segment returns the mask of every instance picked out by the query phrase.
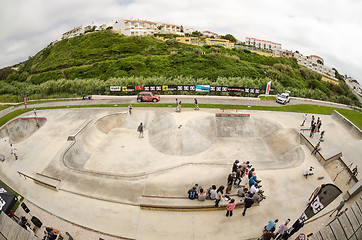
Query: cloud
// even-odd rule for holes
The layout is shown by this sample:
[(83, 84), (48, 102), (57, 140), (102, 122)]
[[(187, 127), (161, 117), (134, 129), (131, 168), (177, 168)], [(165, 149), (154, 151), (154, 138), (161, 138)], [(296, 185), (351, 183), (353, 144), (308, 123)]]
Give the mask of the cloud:
[(279, 0), (270, 1), (266, 0), (243, 1), (235, 0), (220, 1), (212, 0), (185, 0), (181, 1), (147, 0), (60, 0), (47, 1), (43, 0), (13, 0), (0, 2), (0, 27), (2, 31), (0, 38), (0, 67), (12, 65), (25, 60), (39, 51), (53, 41), (60, 38), (65, 31), (80, 25), (95, 23), (105, 23), (115, 19), (128, 18), (150, 20), (177, 24), (203, 31), (208, 30), (222, 34), (230, 33), (240, 40), (244, 39), (249, 36), (281, 43), (285, 49), (298, 50), (305, 55), (315, 54), (323, 57), (327, 66), (338, 68), (340, 72), (362, 80), (362, 69), (360, 61), (362, 36), (361, 26), (362, 20), (362, 1), (356, 0), (332, 1), (322, 0), (318, 1), (312, 0), (297, 1)]

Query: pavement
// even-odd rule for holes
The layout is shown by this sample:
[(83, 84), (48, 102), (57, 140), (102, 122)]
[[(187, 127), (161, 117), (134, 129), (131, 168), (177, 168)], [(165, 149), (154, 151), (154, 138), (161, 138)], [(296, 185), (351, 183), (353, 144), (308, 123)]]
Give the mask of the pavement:
[[(131, 116), (125, 108), (105, 108), (37, 110), (38, 117), (44, 119), (39, 129), (34, 128), (34, 114), (30, 112), (20, 115), (24, 119), (2, 128), (0, 143), (0, 153), (6, 157), (0, 168), (1, 179), (15, 190), (23, 195), (33, 211), (47, 226), (51, 225), (63, 232), (68, 231), (76, 239), (161, 239), (165, 238), (182, 239), (226, 238), (231, 239), (254, 239), (262, 234), (262, 230), (269, 220), (277, 218), (283, 223), (288, 217), (294, 221), (303, 212), (309, 197), (316, 187), (324, 183), (333, 182), (333, 171), (323, 167), (306, 146), (299, 143), (299, 136), (302, 113), (293, 113), (258, 111), (240, 111), (236, 113), (248, 113), (251, 117), (218, 118), (214, 115), (221, 110), (213, 109), (183, 109), (181, 113), (176, 113), (173, 108), (158, 108), (156, 103), (154, 108), (134, 108)], [(237, 207), (232, 218), (225, 218), (225, 210), (213, 211), (154, 211), (141, 208), (142, 204), (170, 206), (186, 206), (209, 205), (211, 201), (201, 202), (185, 199), (188, 189), (197, 183), (205, 188), (215, 185), (225, 185), (227, 176), (235, 159), (251, 161), (262, 184), (267, 199), (249, 209), (245, 217), (241, 216), (242, 209)], [(326, 115), (321, 115), (326, 133), (321, 152), (327, 155), (334, 151), (343, 151), (345, 162), (361, 165), (361, 142), (338, 122)], [(18, 171), (32, 177), (38, 173), (61, 182), (58, 191), (34, 183), (31, 179), (20, 177)], [(84, 101), (74, 101), (62, 104), (96, 102), (117, 104), (133, 102), (133, 98), (126, 97), (116, 99)], [(315, 175), (306, 179), (302, 175), (303, 171), (311, 166), (315, 167)], [(320, 216), (335, 208), (345, 193), (322, 211)], [(145, 126), (145, 138), (138, 138), (137, 126), (142, 121)], [(15, 160), (10, 153), (9, 138), (15, 145), (19, 159)], [(343, 178), (337, 178), (338, 185), (346, 185)], [(316, 134), (310, 141), (314, 144), (320, 135)], [(221, 99), (212, 98), (207, 101), (220, 103)], [(184, 98), (182, 102), (193, 101), (192, 97)], [(68, 141), (68, 136), (74, 136), (76, 141)], [(322, 224), (328, 220), (322, 217), (318, 220)], [(20, 131), (29, 133), (19, 137)], [(17, 215), (24, 214), (19, 207)], [(235, 196), (237, 188), (230, 192)], [(243, 100), (253, 103), (257, 100)], [(164, 99), (174, 100), (174, 96)], [(235, 100), (228, 99), (228, 104)], [(238, 202), (242, 199), (235, 197)]]

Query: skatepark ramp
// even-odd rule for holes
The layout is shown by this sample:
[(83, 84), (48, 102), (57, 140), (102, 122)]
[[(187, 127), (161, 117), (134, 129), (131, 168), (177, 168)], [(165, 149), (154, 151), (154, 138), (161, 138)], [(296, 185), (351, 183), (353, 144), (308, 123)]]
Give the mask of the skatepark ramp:
[(29, 118), (25, 118), (21, 117), (23, 118), (18, 118), (14, 119), (6, 124), (0, 128), (0, 138), (9, 137), (10, 141), (14, 143), (18, 143), (28, 138), (29, 137), (45, 124), (47, 120), (46, 118), (40, 117), (35, 118), (33, 117)]

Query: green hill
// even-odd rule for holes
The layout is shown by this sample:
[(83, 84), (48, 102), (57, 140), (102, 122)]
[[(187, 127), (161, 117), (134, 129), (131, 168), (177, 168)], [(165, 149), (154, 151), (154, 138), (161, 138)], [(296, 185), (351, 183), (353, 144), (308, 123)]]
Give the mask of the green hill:
[(293, 96), (305, 97), (326, 100), (348, 104), (359, 104), (358, 100), (343, 81), (338, 85), (321, 81), (321, 75), (297, 64), (295, 59), (278, 58), (262, 56), (243, 49), (226, 49), (220, 46), (195, 46), (179, 43), (174, 39), (163, 41), (150, 36), (142, 37), (127, 37), (107, 31), (101, 31), (64, 40), (48, 46), (26, 61), (16, 65), (19, 70), (13, 70), (6, 68), (0, 70), (0, 87), (1, 101), (19, 101), (22, 95), (26, 94), (32, 99), (59, 96), (68, 96), (85, 94), (110, 94), (109, 85), (173, 84), (203, 84), (248, 87), (264, 89), (268, 81), (272, 80), (272, 87), (277, 92), (291, 90)]

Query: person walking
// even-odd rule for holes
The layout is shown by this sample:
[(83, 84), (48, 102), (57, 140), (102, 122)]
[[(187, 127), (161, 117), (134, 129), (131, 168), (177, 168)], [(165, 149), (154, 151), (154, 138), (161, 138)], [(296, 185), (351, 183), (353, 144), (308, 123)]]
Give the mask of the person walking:
[(335, 215), (338, 215), (340, 211), (341, 211), (345, 204), (345, 202), (348, 200), (344, 200), (340, 202), (340, 203), (336, 208), (329, 216), (330, 218), (333, 214), (333, 213), (337, 211), (337, 214)]
[(199, 110), (198, 102), (196, 98), (194, 98), (195, 108), (194, 110)]
[(227, 217), (230, 215), (230, 218), (233, 214), (233, 210), (235, 209), (236, 205), (235, 199), (231, 199), (227, 206), (226, 218)]
[(33, 112), (36, 119), (37, 116), (37, 112), (35, 108), (34, 107)]
[(130, 116), (132, 113), (132, 106), (133, 105), (129, 104), (128, 109)]
[(244, 210), (242, 214), (242, 216), (245, 216), (246, 210), (252, 206), (254, 202), (252, 198), (254, 196), (247, 194), (246, 195), (244, 202), (245, 206), (244, 204)]
[(216, 190), (217, 196), (215, 202), (215, 207), (219, 207), (219, 204), (222, 200), (223, 191), (225, 187), (224, 186), (220, 186), (217, 190), (217, 192)]
[(12, 145), (14, 144), (10, 144), (10, 149), (11, 147), (10, 151), (11, 149), (11, 154), (14, 155), (16, 161), (18, 158), (15, 151), (16, 150), (18, 150)]
[(303, 121), (301, 125), (302, 126), (304, 126), (304, 124), (307, 119), (307, 114), (304, 114), (303, 117)]
[(144, 137), (143, 134), (144, 128), (142, 122), (141, 122), (137, 129), (137, 130), (139, 133), (139, 138), (143, 138)]

